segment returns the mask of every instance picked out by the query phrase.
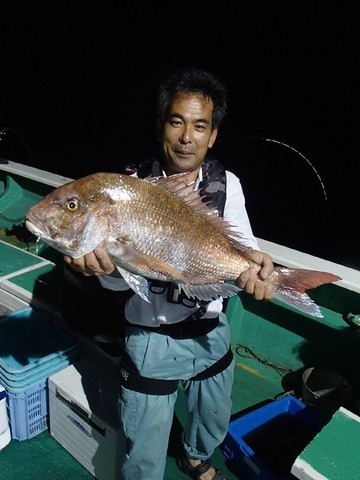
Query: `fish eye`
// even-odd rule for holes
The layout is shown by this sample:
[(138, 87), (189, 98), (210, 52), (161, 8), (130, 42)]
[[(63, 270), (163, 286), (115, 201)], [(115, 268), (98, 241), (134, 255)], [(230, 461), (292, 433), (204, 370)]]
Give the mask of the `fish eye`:
[(78, 210), (79, 206), (79, 200), (76, 198), (70, 198), (66, 203), (66, 209), (71, 212), (74, 212)]

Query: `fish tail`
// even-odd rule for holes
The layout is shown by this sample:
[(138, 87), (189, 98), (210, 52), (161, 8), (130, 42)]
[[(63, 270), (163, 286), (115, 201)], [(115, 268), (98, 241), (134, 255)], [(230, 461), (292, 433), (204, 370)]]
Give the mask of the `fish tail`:
[(293, 269), (276, 267), (274, 271), (268, 280), (275, 288), (273, 297), (307, 314), (317, 317), (322, 318), (323, 316), (318, 305), (307, 295), (306, 290), (314, 288), (324, 284), (333, 282), (341, 279), (339, 276), (326, 272), (304, 269)]

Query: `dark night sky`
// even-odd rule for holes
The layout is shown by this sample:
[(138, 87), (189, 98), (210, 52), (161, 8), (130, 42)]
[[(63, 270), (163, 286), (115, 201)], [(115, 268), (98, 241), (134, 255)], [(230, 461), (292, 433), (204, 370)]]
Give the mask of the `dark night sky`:
[[(159, 80), (173, 67), (179, 65), (196, 65), (210, 69), (224, 81), (229, 91), (229, 115), (220, 132), (213, 154), (241, 177), (255, 234), (331, 260), (360, 268), (358, 196), (359, 184), (357, 125), (358, 99), (359, 30), (356, 2), (320, 1), (306, 2), (244, 1), (230, 7), (224, 2), (147, 2), (141, 8), (136, 2), (50, 1), (0, 1), (0, 129), (11, 128), (1, 139), (0, 156), (75, 178), (99, 170), (122, 170), (127, 163), (140, 161), (156, 147), (153, 125), (153, 102)], [(293, 150), (261, 138), (273, 139), (291, 146)]]

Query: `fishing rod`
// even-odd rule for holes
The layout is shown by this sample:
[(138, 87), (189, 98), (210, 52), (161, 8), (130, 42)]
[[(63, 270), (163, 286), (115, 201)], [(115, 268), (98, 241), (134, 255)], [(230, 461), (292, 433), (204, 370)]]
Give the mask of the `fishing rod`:
[(307, 162), (307, 163), (312, 169), (319, 181), (321, 186), (325, 201), (327, 202), (328, 200), (326, 189), (323, 181), (319, 173), (309, 159), (303, 154), (292, 146), (287, 144), (284, 142), (275, 139), (263, 137), (250, 137), (247, 139), (252, 140), (259, 140), (269, 142), (283, 146), (291, 150), (301, 157), (301, 158)]

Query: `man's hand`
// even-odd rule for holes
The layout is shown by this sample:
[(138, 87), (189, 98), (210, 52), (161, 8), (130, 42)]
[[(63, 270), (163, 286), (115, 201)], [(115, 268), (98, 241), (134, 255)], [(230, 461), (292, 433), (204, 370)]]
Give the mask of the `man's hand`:
[(266, 281), (275, 268), (271, 257), (267, 254), (260, 251), (254, 251), (256, 250), (248, 252), (251, 259), (255, 261), (256, 263), (261, 265), (261, 269), (258, 271), (254, 268), (251, 267), (242, 273), (236, 281), (236, 284), (245, 291), (250, 294), (256, 299), (270, 301), (273, 297), (274, 287), (266, 283)]
[(80, 258), (74, 259), (68, 256), (64, 256), (64, 262), (73, 269), (78, 272), (82, 273), (86, 276), (91, 276), (110, 275), (117, 276), (117, 270), (114, 265), (112, 261), (107, 254), (102, 248), (98, 248), (93, 251)]

